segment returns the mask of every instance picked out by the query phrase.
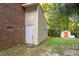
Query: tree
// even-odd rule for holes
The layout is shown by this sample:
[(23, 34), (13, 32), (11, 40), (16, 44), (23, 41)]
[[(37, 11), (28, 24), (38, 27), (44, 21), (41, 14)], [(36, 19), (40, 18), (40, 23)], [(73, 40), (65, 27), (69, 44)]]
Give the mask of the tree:
[[(49, 35), (52, 36), (53, 34), (57, 34), (55, 36), (57, 35), (58, 36), (58, 35), (61, 31), (63, 31), (63, 30), (71, 30), (72, 31), (72, 28), (74, 28), (75, 31), (77, 27), (77, 23), (79, 21), (79, 18), (78, 15), (79, 15), (79, 7), (78, 6), (79, 6), (79, 4), (63, 4), (63, 3), (57, 3), (57, 4), (56, 3), (50, 3), (50, 4), (46, 3), (45, 4), (41, 4), (41, 6), (43, 10), (44, 14), (46, 18), (47, 24), (48, 25)], [(72, 25), (72, 24), (75, 24), (75, 25)], [(71, 19), (73, 19), (72, 21)], [(72, 18), (70, 19), (70, 18)], [(74, 21), (73, 20), (74, 20)], [(75, 21), (76, 20), (76, 21)]]

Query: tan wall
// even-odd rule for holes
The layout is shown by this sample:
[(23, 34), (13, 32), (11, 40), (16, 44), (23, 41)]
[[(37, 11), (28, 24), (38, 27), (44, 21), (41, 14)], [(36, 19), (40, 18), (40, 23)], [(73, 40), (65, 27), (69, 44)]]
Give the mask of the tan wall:
[(34, 39), (34, 44), (37, 45), (41, 42), (46, 38), (47, 38), (47, 27), (44, 16), (39, 5), (35, 6), (29, 7), (25, 9), (25, 25), (27, 26), (31, 24), (35, 25), (34, 26), (34, 38), (33, 41)]
[(38, 20), (37, 15), (38, 17), (37, 12), (37, 6), (32, 6), (34, 7), (27, 7), (25, 10), (25, 25), (27, 26), (31, 24), (34, 25), (34, 39), (33, 40), (34, 44), (38, 44)]
[(47, 35), (48, 31), (47, 33), (47, 27), (46, 22), (44, 16), (42, 12), (42, 10), (40, 6), (38, 6), (38, 37), (39, 43), (42, 41), (46, 38), (47, 38), (48, 34)]

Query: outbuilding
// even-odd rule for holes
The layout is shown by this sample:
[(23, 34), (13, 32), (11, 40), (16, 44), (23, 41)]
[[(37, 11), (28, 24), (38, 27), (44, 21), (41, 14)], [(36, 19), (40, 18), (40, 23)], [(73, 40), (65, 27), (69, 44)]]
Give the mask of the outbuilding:
[(34, 3), (25, 3), (27, 4), (21, 3), (1, 3), (0, 6), (0, 50), (8, 48), (18, 44), (24, 44), (22, 43), (37, 45), (41, 42), (46, 38), (48, 37), (47, 27), (45, 18), (41, 8), (40, 4)]

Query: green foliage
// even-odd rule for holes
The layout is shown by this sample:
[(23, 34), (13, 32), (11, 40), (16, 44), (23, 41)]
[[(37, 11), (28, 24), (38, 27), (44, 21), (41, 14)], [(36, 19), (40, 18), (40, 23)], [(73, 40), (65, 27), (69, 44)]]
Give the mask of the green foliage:
[(70, 30), (72, 32), (78, 30), (79, 27), (77, 25), (79, 21), (78, 11), (79, 13), (78, 9), (79, 11), (79, 7), (77, 5), (79, 4), (70, 4), (56, 3), (52, 3), (48, 4), (50, 3), (44, 3), (46, 4), (41, 4), (41, 6), (43, 10), (44, 14), (46, 18), (48, 30), (49, 36), (59, 36), (60, 32), (64, 30)]
[[(67, 20), (62, 21), (64, 20), (62, 19), (67, 19), (64, 15), (63, 17), (64, 11), (66, 9), (62, 9), (64, 8), (64, 5), (62, 4), (41, 4), (45, 15), (47, 20), (48, 28), (48, 32), (50, 36), (59, 36), (61, 30), (64, 30), (65, 25), (67, 29), (67, 26), (63, 23), (67, 21)], [(63, 13), (62, 14), (62, 12), (63, 12)], [(66, 14), (65, 13), (65, 15), (66, 15)], [(61, 27), (61, 25), (62, 25), (62, 26)]]

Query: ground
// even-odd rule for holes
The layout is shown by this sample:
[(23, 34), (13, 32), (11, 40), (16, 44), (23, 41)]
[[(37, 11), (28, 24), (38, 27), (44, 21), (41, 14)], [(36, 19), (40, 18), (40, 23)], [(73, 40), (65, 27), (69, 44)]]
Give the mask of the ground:
[(24, 45), (18, 45), (9, 49), (8, 49), (4, 51), (0, 51), (0, 55), (3, 55), (1, 56), (5, 55), (8, 56), (6, 55), (11, 56), (78, 56), (79, 54), (79, 39), (69, 39), (55, 38), (47, 38), (46, 40), (41, 43), (37, 46), (29, 47), (28, 46), (23, 44)]

